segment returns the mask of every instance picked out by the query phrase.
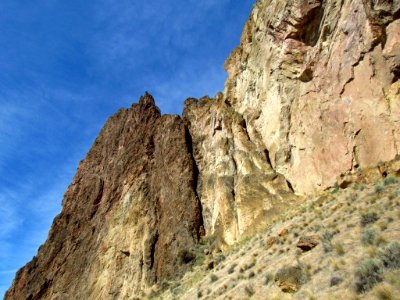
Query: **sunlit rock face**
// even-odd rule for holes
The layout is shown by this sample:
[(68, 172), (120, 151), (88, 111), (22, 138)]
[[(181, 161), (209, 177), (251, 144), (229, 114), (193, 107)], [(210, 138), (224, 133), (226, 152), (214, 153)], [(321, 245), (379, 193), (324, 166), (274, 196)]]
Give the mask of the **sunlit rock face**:
[(192, 141), (194, 158), (199, 172), (197, 192), (201, 200), (205, 232), (209, 235), (214, 235), (221, 247), (231, 244), (241, 237), (263, 226), (292, 202), (295, 198), (288, 183), (283, 176), (274, 171), (270, 164), (268, 154), (263, 146), (252, 142), (247, 131), (245, 120), (222, 100), (222, 95), (218, 95), (216, 100), (206, 97), (200, 100), (194, 99), (189, 99), (185, 102), (184, 119), (188, 127)]
[(265, 0), (257, 2), (244, 30), (239, 47), (234, 50), (225, 65), (229, 75), (225, 88), (225, 100), (245, 119), (250, 139), (264, 144), (269, 153), (272, 166), (289, 180), (297, 193), (305, 193), (326, 188), (332, 185), (339, 174), (349, 170), (392, 159), (400, 152), (399, 78), (400, 62), (400, 22), (399, 17), (400, 1), (336, 0), (291, 1)]
[(196, 195), (194, 166), (187, 140), (185, 127), (179, 116), (161, 116), (150, 95), (146, 95), (129, 109), (123, 109), (109, 119), (85, 159), (80, 164), (76, 175), (65, 195), (62, 212), (54, 221), (48, 239), (33, 260), (18, 272), (13, 284), (6, 295), (5, 299), (132, 299), (141, 290), (155, 283), (178, 278), (189, 266), (178, 259), (180, 250), (189, 248), (199, 240), (202, 223), (200, 203)]

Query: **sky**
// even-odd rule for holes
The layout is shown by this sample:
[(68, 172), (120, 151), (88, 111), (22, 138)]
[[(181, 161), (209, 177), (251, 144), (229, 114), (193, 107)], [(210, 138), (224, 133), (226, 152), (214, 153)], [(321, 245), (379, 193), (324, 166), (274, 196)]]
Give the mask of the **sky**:
[(72, 180), (80, 160), (84, 158), (106, 120), (121, 107), (128, 107), (147, 91), (153, 95), (162, 113), (181, 114), (184, 100), (189, 97), (214, 96), (218, 91), (222, 91), (226, 75), (223, 64), (228, 55), (239, 43), (241, 32), (251, 10), (254, 1), (222, 0), (94, 0), (90, 1), (72, 0), (0, 0), (0, 287), (0, 297), (9, 288), (17, 270), (32, 259), (40, 245), (45, 241), (53, 219), (61, 210), (61, 201), (66, 188)]

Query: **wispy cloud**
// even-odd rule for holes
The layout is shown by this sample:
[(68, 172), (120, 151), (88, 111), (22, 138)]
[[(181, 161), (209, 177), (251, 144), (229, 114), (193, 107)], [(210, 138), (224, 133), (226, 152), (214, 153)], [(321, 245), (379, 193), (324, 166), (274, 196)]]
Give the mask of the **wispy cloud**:
[[(22, 222), (22, 221), (18, 214), (18, 211), (16, 211), (16, 207), (12, 206), (11, 201), (9, 201), (13, 199), (7, 199), (3, 196), (0, 195), (0, 241), (4, 240), (4, 239), (9, 237), (9, 236)], [(4, 251), (0, 251), (3, 253), (4, 255)]]

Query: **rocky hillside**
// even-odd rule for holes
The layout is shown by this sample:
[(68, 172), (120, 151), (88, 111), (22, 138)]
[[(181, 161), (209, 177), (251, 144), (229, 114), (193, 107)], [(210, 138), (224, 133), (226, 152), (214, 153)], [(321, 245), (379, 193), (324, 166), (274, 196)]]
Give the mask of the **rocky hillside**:
[[(244, 29), (239, 47), (232, 52), (225, 65), (228, 75), (225, 90), (214, 98), (187, 99), (182, 116), (161, 115), (149, 93), (128, 109), (123, 109), (108, 120), (87, 156), (80, 164), (75, 178), (65, 194), (62, 212), (55, 219), (46, 242), (32, 261), (20, 270), (6, 295), (6, 299), (126, 299), (143, 297), (155, 285), (158, 292), (199, 264), (197, 251), (205, 241), (211, 246), (204, 249), (208, 255), (231, 250), (234, 243), (271, 226), (289, 228), (281, 237), (294, 234), (292, 223), (273, 223), (291, 211), (295, 221), (307, 223), (296, 234), (307, 234), (313, 212), (308, 216), (296, 209), (314, 199), (312, 195), (333, 187), (336, 181), (343, 189), (355, 181), (354, 176), (372, 165), (394, 159), (400, 152), (400, 2), (396, 0), (319, 0), (301, 1), (258, 0)], [(331, 224), (343, 221), (344, 207), (357, 212), (362, 204), (349, 203), (345, 198), (326, 197), (316, 199), (324, 219), (335, 206), (341, 215), (328, 220)], [(293, 257), (284, 253), (294, 251), (288, 243), (279, 257), (246, 246), (238, 252), (249, 258), (258, 256), (276, 267), (286, 265)], [(283, 274), (300, 274), (299, 282), (315, 294), (322, 293), (303, 267), (313, 260), (313, 250), (303, 255), (304, 262), (298, 264)], [(248, 296), (273, 293), (286, 284), (291, 292), (299, 290), (300, 284), (286, 283), (275, 273), (276, 285), (242, 287)], [(217, 291), (205, 289), (206, 281), (189, 285), (184, 299), (219, 295)], [(396, 237), (397, 222), (387, 222), (390, 229), (384, 237), (388, 241)], [(354, 228), (340, 226), (340, 239), (354, 235)], [(320, 236), (314, 237), (305, 236), (305, 243), (322, 245)], [(269, 231), (271, 247), (282, 240), (273, 231)], [(388, 176), (388, 171), (378, 167), (376, 174), (380, 177)], [(365, 199), (369, 197), (366, 190), (352, 200)], [(211, 281), (218, 282), (225, 271), (221, 270)], [(393, 167), (391, 176), (400, 176), (400, 168)], [(260, 277), (247, 274), (250, 268), (243, 267), (242, 276)], [(342, 248), (363, 246), (343, 242)], [(330, 274), (322, 263), (324, 281)], [(230, 263), (239, 265), (239, 258), (230, 257)], [(386, 209), (397, 207), (391, 199)], [(319, 230), (330, 228), (323, 221)], [(211, 268), (219, 264), (218, 260), (213, 260)], [(388, 217), (398, 221), (398, 215)]]
[[(393, 175), (400, 170), (400, 160), (390, 164), (384, 164), (347, 176), (346, 188), (336, 187), (306, 198), (300, 206), (289, 209), (283, 214), (275, 217), (272, 223), (255, 234), (229, 247), (226, 251), (212, 254), (209, 250), (214, 246), (209, 239), (203, 239), (198, 247), (191, 249), (196, 255), (196, 260), (191, 271), (180, 280), (170, 282), (164, 292), (156, 285), (143, 294), (144, 298), (165, 299), (269, 299), (273, 300), (292, 299), (304, 300), (321, 299), (363, 299), (392, 300), (399, 299), (400, 288), (400, 180)], [(382, 180), (381, 172), (389, 174)]]

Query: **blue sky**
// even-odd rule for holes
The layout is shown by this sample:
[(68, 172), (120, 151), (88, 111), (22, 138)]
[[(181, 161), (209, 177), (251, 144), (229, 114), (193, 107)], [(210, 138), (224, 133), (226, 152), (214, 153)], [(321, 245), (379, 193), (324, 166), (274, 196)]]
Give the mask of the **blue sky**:
[(95, 0), (91, 1), (63, 0), (1, 0), (0, 5), (0, 257), (0, 296), (9, 287), (16, 271), (34, 256), (38, 248), (45, 240), (53, 218), (61, 209), (61, 202), (64, 192), (71, 181), (79, 162), (86, 154), (106, 119), (121, 107), (128, 107), (146, 91), (152, 93), (163, 113), (181, 113), (183, 102), (187, 97), (213, 96), (222, 89), (226, 76), (223, 66), (224, 60), (238, 43), (243, 27), (254, 1), (220, 0)]

